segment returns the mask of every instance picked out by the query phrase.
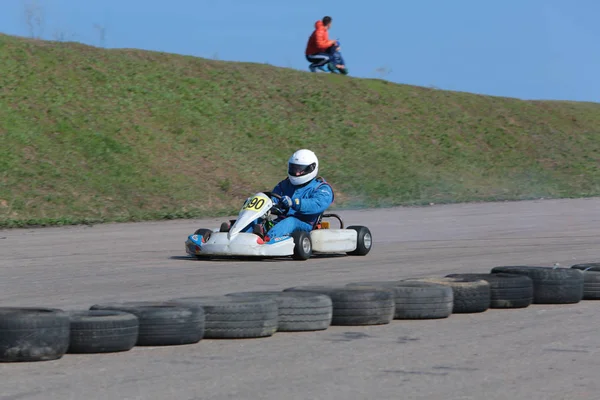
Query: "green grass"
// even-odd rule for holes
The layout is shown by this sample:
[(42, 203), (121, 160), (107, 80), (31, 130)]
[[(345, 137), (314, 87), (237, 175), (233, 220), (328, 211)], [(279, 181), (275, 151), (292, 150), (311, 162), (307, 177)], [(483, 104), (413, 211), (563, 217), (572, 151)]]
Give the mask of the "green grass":
[(438, 90), (328, 74), (316, 74), (256, 64), (223, 62), (163, 53), (134, 50), (105, 50), (79, 44), (37, 41), (0, 34), (0, 227), (225, 215), (234, 212), (247, 196), (259, 190), (269, 190), (286, 174), (286, 160), (296, 148), (312, 148), (320, 158), (322, 175), (335, 186), (338, 207), (373, 207), (435, 203), (591, 196), (600, 194), (600, 105), (591, 102), (529, 101)]

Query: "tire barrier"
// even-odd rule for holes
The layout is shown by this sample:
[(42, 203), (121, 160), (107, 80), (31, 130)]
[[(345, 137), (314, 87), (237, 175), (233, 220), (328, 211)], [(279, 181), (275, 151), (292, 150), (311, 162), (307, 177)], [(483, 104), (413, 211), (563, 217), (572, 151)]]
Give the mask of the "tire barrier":
[(353, 282), (338, 286), (296, 286), (277, 291), (249, 291), (229, 293), (225, 295), (186, 297), (160, 301), (102, 303), (93, 305), (86, 310), (66, 311), (54, 308), (12, 307), (0, 307), (0, 362), (25, 362), (58, 360), (67, 354), (126, 352), (136, 346), (158, 346), (191, 345), (207, 339), (229, 339), (264, 338), (272, 336), (277, 332), (305, 332), (326, 330), (331, 326), (387, 325), (396, 320), (449, 318), (454, 313), (481, 313), (493, 309), (520, 309), (535, 304), (573, 304), (585, 300), (600, 300), (600, 263), (576, 264), (569, 268), (530, 266), (500, 266), (492, 268), (489, 273), (455, 273), (440, 277), (423, 277), (400, 280)]

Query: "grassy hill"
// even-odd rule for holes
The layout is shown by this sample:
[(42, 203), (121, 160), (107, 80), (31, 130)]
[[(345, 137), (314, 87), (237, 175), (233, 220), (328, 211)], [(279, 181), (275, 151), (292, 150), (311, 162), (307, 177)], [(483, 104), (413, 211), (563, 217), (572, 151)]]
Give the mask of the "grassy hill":
[(75, 43), (42, 42), (0, 34), (0, 226), (8, 226), (221, 215), (235, 211), (247, 196), (259, 190), (269, 190), (286, 174), (286, 160), (295, 149), (306, 147), (314, 150), (320, 158), (322, 175), (333, 184), (338, 196), (335, 206), (352, 207), (552, 197), (600, 195), (600, 104), (550, 101), (528, 101), (438, 90), (328, 74), (315, 74), (257, 64), (222, 62), (170, 54), (135, 50), (106, 50)]

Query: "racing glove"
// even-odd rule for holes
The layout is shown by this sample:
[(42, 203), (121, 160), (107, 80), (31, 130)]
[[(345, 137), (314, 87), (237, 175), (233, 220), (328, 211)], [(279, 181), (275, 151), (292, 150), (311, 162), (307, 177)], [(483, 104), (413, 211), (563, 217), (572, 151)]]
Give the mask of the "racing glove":
[(281, 203), (287, 208), (289, 209), (290, 208), (293, 206), (293, 203), (290, 197), (288, 196), (283, 196), (281, 199)]

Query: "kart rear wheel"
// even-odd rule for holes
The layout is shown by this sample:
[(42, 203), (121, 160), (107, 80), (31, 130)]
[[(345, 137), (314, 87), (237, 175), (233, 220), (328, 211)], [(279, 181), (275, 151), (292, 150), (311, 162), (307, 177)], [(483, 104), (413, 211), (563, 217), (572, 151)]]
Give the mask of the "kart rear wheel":
[(212, 230), (203, 228), (200, 228), (196, 230), (194, 234), (196, 235), (200, 235), (202, 238), (202, 242), (204, 243), (208, 241), (212, 233)]
[(294, 250), (293, 259), (298, 260), (305, 260), (309, 259), (312, 255), (312, 244), (309, 233), (305, 231), (295, 231), (292, 235), (295, 245)]
[(361, 226), (350, 226), (346, 229), (352, 229), (357, 231), (357, 248), (353, 251), (346, 253), (349, 255), (358, 255), (363, 256), (369, 253), (372, 247), (372, 235), (370, 231), (367, 227)]

